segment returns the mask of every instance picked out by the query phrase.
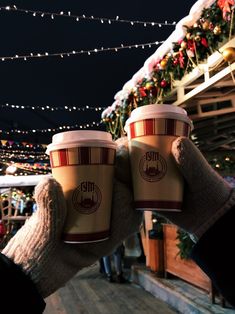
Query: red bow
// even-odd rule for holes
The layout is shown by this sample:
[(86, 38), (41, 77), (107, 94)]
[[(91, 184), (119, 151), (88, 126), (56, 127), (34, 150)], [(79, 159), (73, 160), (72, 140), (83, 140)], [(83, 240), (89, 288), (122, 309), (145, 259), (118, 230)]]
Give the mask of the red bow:
[(201, 43), (204, 47), (208, 48), (208, 43), (206, 39), (207, 38), (203, 38), (201, 39)]
[(185, 65), (184, 59), (184, 55), (182, 51), (180, 51), (179, 53), (179, 57), (178, 61), (179, 59), (180, 68), (184, 68), (184, 63)]
[(139, 92), (141, 96), (142, 97), (148, 96), (147, 95), (144, 88), (143, 87), (139, 87)]
[(222, 11), (223, 13), (223, 17), (226, 21), (227, 17), (227, 13), (230, 13), (231, 11), (230, 6), (231, 4), (231, 6), (235, 4), (235, 1), (233, 0), (218, 0), (217, 3), (217, 4)]

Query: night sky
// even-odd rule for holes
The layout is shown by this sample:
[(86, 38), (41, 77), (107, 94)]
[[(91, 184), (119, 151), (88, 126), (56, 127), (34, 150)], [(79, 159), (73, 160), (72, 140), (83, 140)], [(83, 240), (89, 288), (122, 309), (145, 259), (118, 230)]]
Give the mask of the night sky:
[[(74, 112), (59, 111), (55, 112), (29, 109), (20, 110), (5, 108), (5, 103), (22, 106), (70, 106), (83, 107), (87, 105), (95, 107), (106, 107), (112, 104), (114, 100), (114, 96), (131, 77), (140, 69), (147, 58), (156, 50), (158, 46), (152, 46), (152, 48), (126, 49), (120, 51), (102, 52), (89, 55), (79, 55), (61, 58), (57, 57), (42, 58), (38, 59), (0, 61), (0, 130), (2, 130), (1, 139), (23, 140), (40, 143), (50, 143), (53, 132), (41, 133), (37, 131), (44, 128), (56, 128), (63, 125), (88, 124), (94, 121), (99, 122), (101, 112), (94, 111)], [(73, 18), (58, 17), (54, 18), (36, 15), (0, 10), (0, 16), (1, 36), (0, 57), (41, 53), (47, 52), (52, 53), (98, 49), (102, 47), (117, 47), (122, 44), (126, 46), (164, 40), (173, 32), (174, 26), (155, 27), (122, 23), (113, 23), (82, 20), (78, 22)], [(25, 1), (0, 1), (1, 7), (16, 5), (18, 9), (28, 9), (46, 12), (70, 12), (75, 15), (82, 15), (98, 17), (114, 18), (143, 21), (168, 22), (178, 21), (187, 15), (195, 1), (151, 1), (132, 0), (126, 1), (77, 1), (73, 0), (55, 1)], [(25, 135), (12, 133), (7, 135), (5, 131), (15, 129), (24, 130), (36, 129), (36, 132)]]

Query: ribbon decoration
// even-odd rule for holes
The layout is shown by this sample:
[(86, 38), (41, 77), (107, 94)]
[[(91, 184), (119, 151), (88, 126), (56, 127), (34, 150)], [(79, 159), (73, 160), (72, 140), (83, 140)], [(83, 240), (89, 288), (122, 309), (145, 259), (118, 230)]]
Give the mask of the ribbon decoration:
[(184, 56), (182, 51), (180, 51), (179, 54), (179, 58), (178, 58), (180, 66), (180, 68), (184, 68), (185, 61), (184, 60)]
[(222, 11), (223, 13), (223, 17), (225, 21), (227, 18), (227, 13), (230, 13), (231, 11), (230, 5), (231, 6), (233, 6), (235, 3), (235, 1), (233, 0), (218, 0), (217, 3), (217, 4)]

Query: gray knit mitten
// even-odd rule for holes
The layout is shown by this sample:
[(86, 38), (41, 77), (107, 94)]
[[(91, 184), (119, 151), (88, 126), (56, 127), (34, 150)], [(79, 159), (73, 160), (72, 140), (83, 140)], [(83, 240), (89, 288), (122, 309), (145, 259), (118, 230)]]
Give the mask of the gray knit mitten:
[[(91, 265), (103, 256), (110, 254), (114, 248), (130, 235), (138, 231), (142, 217), (141, 213), (134, 210), (132, 204), (132, 195), (128, 187), (119, 181), (115, 180), (114, 186), (111, 225), (111, 234), (109, 239), (101, 242), (87, 244), (70, 244), (64, 243), (61, 239), (61, 235), (66, 215), (66, 209), (64, 197), (60, 186), (53, 178), (47, 178), (40, 182), (35, 190), (35, 196), (38, 208), (32, 216), (9, 242), (2, 252), (15, 263), (21, 266), (23, 270), (32, 280), (35, 284), (40, 294), (45, 298), (62, 286), (70, 279), (81, 269)], [(118, 177), (119, 168), (117, 165), (116, 172)]]
[[(172, 213), (174, 212), (158, 212), (163, 216), (178, 226), (192, 234), (197, 238), (199, 238), (223, 215), (235, 204), (235, 193), (225, 180), (215, 172), (207, 162), (193, 142), (187, 138), (179, 137), (173, 142), (172, 149), (172, 153), (181, 172), (185, 180), (185, 185), (184, 198), (182, 212)], [(130, 166), (129, 167), (128, 152), (127, 146), (128, 142), (126, 137), (119, 140), (120, 150), (117, 157), (121, 159), (122, 168), (119, 175), (125, 182), (131, 184), (128, 179)], [(169, 194), (171, 189), (175, 189), (173, 185), (172, 187), (169, 187)]]
[(181, 172), (185, 180), (185, 185), (184, 198), (182, 212), (178, 213), (164, 213), (165, 217), (182, 228), (199, 238), (222, 216), (233, 206), (235, 205), (235, 192), (223, 178), (212, 168), (192, 141), (187, 138), (180, 137), (173, 142), (172, 149), (172, 153)]

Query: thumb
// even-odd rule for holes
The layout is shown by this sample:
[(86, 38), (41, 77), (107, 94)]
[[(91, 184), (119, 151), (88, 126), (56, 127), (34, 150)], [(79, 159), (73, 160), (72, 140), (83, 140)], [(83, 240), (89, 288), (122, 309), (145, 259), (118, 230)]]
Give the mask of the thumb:
[(6, 247), (4, 248), (3, 253), (13, 260), (17, 264), (21, 264), (24, 269), (31, 269), (38, 266), (36, 261), (32, 266), (32, 260), (37, 261), (40, 257), (41, 261), (48, 256), (45, 252), (48, 253), (60, 239), (63, 226), (66, 214), (66, 208), (63, 193), (60, 185), (54, 178), (45, 178), (39, 182), (35, 189), (35, 197), (37, 204), (37, 209), (16, 234), (8, 243)]
[(118, 181), (128, 184), (130, 187), (131, 183), (131, 169), (129, 157), (128, 145), (128, 141), (127, 137), (122, 137), (117, 140), (116, 141), (117, 146), (116, 155), (115, 172), (115, 176)]

